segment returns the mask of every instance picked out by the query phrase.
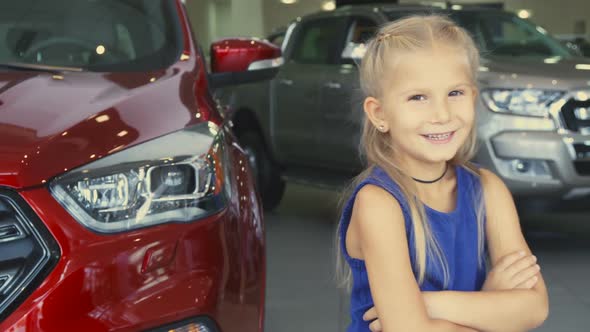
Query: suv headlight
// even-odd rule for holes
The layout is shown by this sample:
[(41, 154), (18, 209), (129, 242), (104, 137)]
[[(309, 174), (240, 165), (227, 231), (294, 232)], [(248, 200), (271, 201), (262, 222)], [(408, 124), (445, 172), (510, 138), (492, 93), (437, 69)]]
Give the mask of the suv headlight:
[(549, 109), (552, 103), (561, 98), (565, 93), (560, 91), (533, 89), (489, 89), (482, 91), (482, 97), (489, 109), (495, 112), (526, 116), (545, 117), (549, 116)]
[(148, 226), (170, 222), (187, 222), (203, 218), (219, 211), (224, 208), (231, 191), (229, 183), (229, 154), (224, 150), (223, 134), (214, 123), (203, 123), (144, 143), (114, 154), (72, 171), (53, 180), (50, 186), (51, 193), (77, 221), (94, 231), (110, 233), (125, 231)]

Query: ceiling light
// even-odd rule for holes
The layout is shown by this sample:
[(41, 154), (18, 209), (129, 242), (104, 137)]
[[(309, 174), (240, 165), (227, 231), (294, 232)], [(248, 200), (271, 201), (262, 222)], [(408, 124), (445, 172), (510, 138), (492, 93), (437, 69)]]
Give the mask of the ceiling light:
[(102, 45), (98, 45), (96, 49), (96, 53), (100, 55), (102, 55), (106, 52), (106, 48)]
[(517, 15), (521, 18), (523, 19), (527, 19), (531, 17), (531, 12), (529, 10), (523, 9), (521, 10), (519, 10)]
[(335, 1), (327, 1), (322, 4), (322, 9), (325, 11), (331, 11), (336, 9), (336, 6)]
[(281, 0), (281, 3), (286, 4), (293, 4), (297, 2), (297, 0)]

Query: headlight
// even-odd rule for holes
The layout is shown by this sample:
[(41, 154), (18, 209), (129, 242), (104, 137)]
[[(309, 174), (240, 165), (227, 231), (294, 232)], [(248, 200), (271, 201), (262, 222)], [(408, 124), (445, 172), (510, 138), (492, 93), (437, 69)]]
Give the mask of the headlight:
[(158, 138), (109, 156), (75, 170), (55, 179), (50, 186), (52, 194), (78, 222), (95, 231), (108, 233), (125, 231), (142, 227), (170, 222), (187, 222), (199, 219), (220, 211), (225, 205), (231, 190), (228, 183), (229, 157), (223, 143), (223, 134), (213, 123), (205, 123)]
[(533, 89), (489, 89), (482, 92), (483, 99), (487, 105), (492, 111), (496, 112), (527, 116), (546, 117), (549, 115), (549, 108), (551, 104), (563, 96), (565, 92), (559, 91)]

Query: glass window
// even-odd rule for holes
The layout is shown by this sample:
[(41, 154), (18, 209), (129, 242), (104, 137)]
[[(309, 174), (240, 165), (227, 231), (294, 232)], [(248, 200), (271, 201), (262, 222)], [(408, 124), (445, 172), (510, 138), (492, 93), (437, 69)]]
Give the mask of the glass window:
[(451, 18), (466, 30), (470, 34), (479, 50), (486, 52), (487, 48), (485, 41), (485, 32), (482, 28), (482, 23), (478, 16), (465, 14), (460, 14), (451, 16)]
[(104, 71), (140, 71), (164, 68), (178, 59), (183, 48), (181, 32), (174, 0), (54, 0), (50, 1), (28, 0), (0, 1), (0, 63), (26, 63), (58, 66), (79, 67), (87, 70)]
[[(554, 39), (543, 29), (526, 20), (521, 19), (515, 15), (505, 12), (484, 9), (477, 11), (473, 10), (457, 11), (435, 11), (436, 14), (447, 15), (470, 33), (477, 45), (484, 54), (494, 56), (552, 57), (570, 57), (572, 53)], [(393, 21), (409, 15), (420, 14), (428, 14), (420, 11), (389, 11), (387, 16)]]
[(341, 55), (340, 62), (342, 64), (359, 64), (366, 51), (365, 45), (368, 40), (373, 37), (377, 30), (378, 26), (376, 22), (368, 18), (359, 17), (351, 18), (349, 29), (348, 29), (345, 47)]
[(363, 44), (375, 34), (377, 29), (377, 24), (373, 20), (366, 18), (355, 18), (352, 23), (347, 40), (347, 42), (358, 44)]
[(268, 41), (276, 46), (281, 47), (282, 47), (283, 42), (285, 37), (285, 32), (279, 32), (281, 33), (277, 33), (270, 35), (267, 39)]
[(294, 46), (292, 60), (299, 63), (312, 64), (335, 64), (343, 48), (343, 23), (343, 19), (339, 17), (332, 17), (330, 18), (318, 19), (311, 21), (305, 22), (298, 34), (297, 40)]
[(513, 15), (489, 14), (481, 14), (479, 16), (482, 27), (485, 31), (487, 36), (485, 43), (487, 51), (494, 55), (503, 56), (553, 57), (555, 56), (566, 57), (571, 56), (570, 52), (557, 41), (550, 37), (545, 30)]

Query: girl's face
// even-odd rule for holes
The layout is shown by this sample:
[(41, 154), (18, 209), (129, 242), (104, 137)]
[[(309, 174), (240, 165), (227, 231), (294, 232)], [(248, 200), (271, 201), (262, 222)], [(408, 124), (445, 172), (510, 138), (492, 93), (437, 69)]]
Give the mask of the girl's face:
[(432, 49), (405, 53), (396, 55), (395, 63), (392, 68), (392, 77), (386, 85), (380, 108), (380, 117), (389, 131), (397, 157), (403, 157), (400, 161), (436, 163), (451, 160), (466, 140), (472, 128), (475, 114), (474, 105), (477, 92), (472, 83), (469, 64), (465, 53), (453, 48), (439, 46)]

